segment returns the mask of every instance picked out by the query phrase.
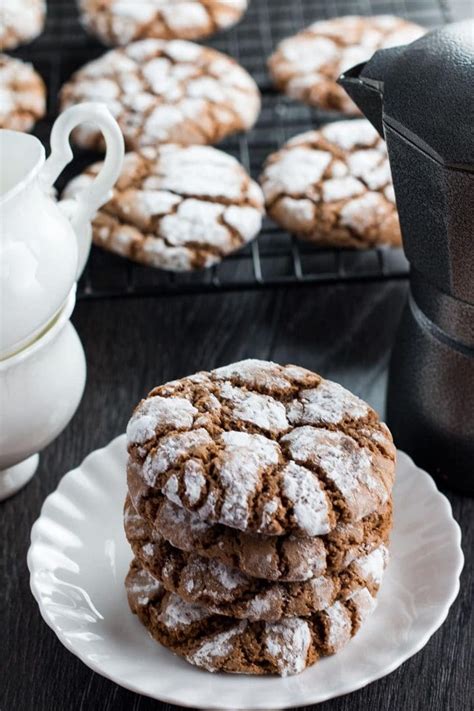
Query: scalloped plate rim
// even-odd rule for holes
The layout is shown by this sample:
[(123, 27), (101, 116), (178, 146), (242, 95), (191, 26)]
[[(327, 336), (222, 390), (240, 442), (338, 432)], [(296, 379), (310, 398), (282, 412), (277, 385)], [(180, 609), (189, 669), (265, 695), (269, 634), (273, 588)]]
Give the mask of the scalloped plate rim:
[[(460, 577), (464, 564), (464, 556), (461, 546), (461, 530), (452, 513), (452, 507), (446, 496), (439, 491), (433, 478), (424, 470), (418, 467), (410, 456), (401, 450), (397, 450), (397, 461), (405, 459), (408, 466), (414, 469), (430, 490), (430, 494), (440, 497), (447, 516), (450, 520), (457, 550), (456, 568), (449, 594), (444, 601), (443, 613), (439, 615), (428, 631), (423, 635), (407, 650), (400, 654), (389, 664), (375, 672), (370, 673), (362, 677), (355, 683), (349, 680), (347, 686), (341, 685), (337, 692), (329, 691), (325, 694), (318, 696), (316, 701), (309, 698), (292, 703), (291, 707), (298, 708), (323, 702), (361, 689), (369, 684), (390, 674), (422, 649), (445, 621), (460, 589)], [(57, 486), (46, 498), (42, 505), (40, 513), (31, 530), (30, 543), (27, 555), (27, 564), (30, 574), (30, 590), (38, 605), (41, 616), (66, 649), (79, 659), (94, 672), (124, 688), (140, 695), (170, 704), (177, 704), (186, 708), (196, 708), (195, 703), (165, 693), (158, 695), (142, 690), (138, 684), (120, 679), (100, 666), (74, 647), (60, 628), (56, 626), (47, 611), (40, 592), (36, 587), (33, 559), (34, 549), (37, 543), (41, 542), (41, 536), (38, 529), (45, 510), (64, 486), (71, 481), (94, 459), (98, 459), (109, 450), (117, 446), (126, 439), (123, 433), (111, 440), (108, 444), (89, 453), (78, 466), (64, 474)], [(205, 708), (214, 711), (231, 708), (240, 711), (249, 710), (249, 705), (239, 705), (238, 700), (230, 707), (207, 700), (204, 707), (202, 702), (197, 708)], [(272, 701), (268, 703), (256, 703), (251, 710), (259, 711), (265, 709), (282, 709), (289, 708), (288, 704), (281, 705)], [(249, 678), (244, 674), (242, 679)]]

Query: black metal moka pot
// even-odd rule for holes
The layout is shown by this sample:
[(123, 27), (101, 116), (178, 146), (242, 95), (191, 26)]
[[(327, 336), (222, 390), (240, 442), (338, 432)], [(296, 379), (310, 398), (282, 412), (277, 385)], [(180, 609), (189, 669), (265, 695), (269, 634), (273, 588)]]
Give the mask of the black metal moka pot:
[(371, 60), (350, 70), (338, 80), (382, 136), (386, 139), (406, 255), (411, 265), (409, 296), (396, 338), (390, 364), (387, 405), (387, 419), (397, 445), (412, 455), (416, 462), (450, 487), (474, 495), (474, 22), (466, 21), (436, 29), (410, 45), (377, 51)]

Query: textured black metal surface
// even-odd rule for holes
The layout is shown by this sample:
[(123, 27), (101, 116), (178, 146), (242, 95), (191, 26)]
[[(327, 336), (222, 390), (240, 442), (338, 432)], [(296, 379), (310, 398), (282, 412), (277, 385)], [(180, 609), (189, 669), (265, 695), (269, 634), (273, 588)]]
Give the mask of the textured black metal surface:
[(472, 127), (474, 112), (473, 74), (474, 68), (474, 20), (465, 20), (432, 31), (406, 47), (398, 47), (377, 52), (361, 71), (361, 79), (364, 84), (375, 83), (383, 95), (384, 122), (399, 131), (421, 149), (429, 153), (437, 160), (447, 166), (474, 171), (474, 143), (472, 139)]
[[(296, 240), (267, 221), (257, 241), (220, 265), (204, 272), (188, 275), (174, 275), (133, 264), (95, 249), (80, 285), (80, 297), (87, 298), (153, 295), (271, 287), (278, 285), (325, 284), (344, 281), (363, 282), (392, 278), (406, 278), (409, 267), (401, 250), (370, 250), (364, 253), (318, 250)], [(250, 71), (258, 83), (263, 95), (263, 109), (257, 126), (247, 134), (233, 137), (221, 144), (222, 148), (238, 157), (254, 176), (258, 176), (265, 158), (291, 136), (337, 118), (336, 114), (314, 111), (302, 105), (287, 100), (273, 91), (266, 69), (266, 60), (278, 41), (315, 20), (346, 14), (396, 13), (430, 28), (465, 16), (470, 12), (467, 0), (453, 2), (449, 0), (291, 0), (251, 0), (249, 9), (243, 21), (236, 27), (205, 42), (232, 55)], [(16, 51), (16, 55), (33, 62), (48, 85), (48, 117), (38, 125), (36, 133), (47, 144), (51, 125), (57, 113), (57, 97), (60, 86), (78, 67), (103, 53), (104, 49), (95, 39), (87, 35), (79, 24), (74, 0), (49, 0), (46, 30), (37, 41)], [(98, 156), (78, 151), (73, 165), (62, 177), (59, 186)]]
[(411, 296), (408, 301), (400, 324), (391, 358), (387, 398), (387, 421), (399, 448), (409, 453), (420, 466), (430, 472), (436, 479), (449, 487), (462, 493), (474, 496), (474, 351), (453, 340), (435, 324), (427, 319)]
[[(472, 76), (474, 53), (474, 37), (447, 27), (438, 30), (408, 47), (378, 52), (366, 65), (349, 73), (347, 85), (360, 107), (379, 130), (383, 121), (406, 254), (412, 266), (410, 296), (400, 325), (391, 359), (387, 402), (388, 422), (397, 444), (431, 473), (464, 493), (474, 494), (474, 342), (472, 338), (474, 315), (474, 172), (447, 165), (451, 162), (468, 166), (474, 154)], [(465, 23), (473, 34), (474, 23)], [(417, 101), (411, 94), (418, 87)]]
[[(447, 168), (386, 124), (385, 130), (405, 250), (411, 265), (424, 275), (427, 281), (456, 298), (474, 303), (474, 172), (470, 172)], [(474, 138), (471, 127), (471, 135), (465, 134), (466, 150), (474, 150)], [(447, 142), (451, 132), (447, 118)], [(441, 93), (439, 99), (441, 104), (443, 98)]]

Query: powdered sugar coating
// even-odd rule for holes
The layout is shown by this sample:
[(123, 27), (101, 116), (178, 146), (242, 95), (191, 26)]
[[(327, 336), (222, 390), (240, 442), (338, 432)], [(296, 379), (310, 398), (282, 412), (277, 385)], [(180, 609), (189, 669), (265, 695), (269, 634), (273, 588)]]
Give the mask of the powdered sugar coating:
[(293, 425), (313, 425), (336, 424), (346, 419), (361, 419), (368, 415), (369, 409), (367, 404), (337, 383), (325, 379), (316, 389), (304, 390), (299, 394), (298, 400), (292, 402), (288, 410), (288, 418)]
[(378, 585), (380, 585), (389, 556), (387, 548), (384, 546), (380, 546), (366, 556), (358, 558), (354, 563), (357, 570), (364, 578)]
[(331, 152), (296, 146), (291, 150), (282, 151), (278, 160), (269, 161), (264, 177), (263, 187), (266, 201), (272, 201), (282, 193), (297, 195), (307, 191), (309, 185), (315, 184), (321, 181), (332, 159)]
[[(178, 532), (181, 527), (192, 534), (203, 533), (209, 529), (211, 525), (202, 520), (199, 515), (193, 513), (183, 508), (180, 501), (179, 505), (174, 505), (169, 497), (165, 497), (162, 515), (162, 520), (170, 526), (171, 530)], [(193, 551), (192, 540), (191, 534), (189, 545), (184, 547), (183, 550)], [(165, 534), (158, 529), (163, 536)], [(188, 498), (190, 493), (187, 492)]]
[[(145, 443), (129, 441), (129, 487), (138, 510), (149, 519), (161, 504), (156, 496), (160, 491), (175, 504), (193, 512), (208, 524), (220, 524), (243, 531), (269, 535), (282, 535), (293, 532), (306, 537), (325, 535), (341, 521), (357, 521), (382, 507), (389, 498), (393, 482), (395, 454), (389, 433), (368, 405), (341, 387), (301, 368), (250, 360), (166, 384), (151, 391), (149, 399), (160, 398), (178, 403), (186, 402), (186, 416), (192, 412), (192, 423), (187, 431), (163, 430), (158, 426), (147, 429)], [(146, 399), (139, 406), (131, 422), (147, 413)]]
[(192, 460), (188, 460), (185, 465), (184, 474), (185, 495), (191, 506), (194, 505), (199, 501), (206, 486), (206, 480), (202, 464), (198, 461)]
[(387, 500), (389, 493), (374, 469), (372, 455), (369, 451), (358, 446), (352, 438), (341, 432), (335, 432), (308, 426), (296, 427), (291, 433), (282, 437), (282, 442), (287, 446), (292, 458), (304, 465), (317, 466), (336, 487), (349, 505), (357, 521), (382, 506)]
[(202, 429), (192, 430), (192, 431), (175, 434), (166, 435), (160, 439), (158, 447), (147, 456), (143, 471), (146, 482), (151, 486), (153, 486), (158, 475), (166, 471), (175, 464), (179, 462), (180, 458), (190, 453), (194, 450), (211, 443), (212, 439), (206, 430)]
[(365, 247), (377, 244), (401, 245), (401, 236), (394, 196), (389, 163), (385, 143), (370, 123), (364, 119), (330, 123), (320, 130), (307, 132), (290, 140), (277, 152), (268, 157), (260, 178), (269, 215), (284, 228), (307, 240), (334, 246)]
[(228, 590), (233, 590), (241, 584), (243, 577), (238, 571), (231, 569), (219, 562), (211, 559), (210, 564), (210, 568), (212, 575), (216, 577), (221, 585)]
[(229, 383), (225, 381), (219, 389), (220, 395), (225, 401), (230, 401), (232, 407), (233, 417), (255, 425), (264, 430), (279, 433), (285, 432), (289, 429), (289, 425), (286, 415), (285, 406), (281, 403), (268, 396), (249, 392), (233, 386)]
[(2, 0), (0, 7), (0, 46), (2, 50), (9, 49), (13, 49), (22, 43), (31, 41), (39, 35), (42, 31), (44, 23), (46, 11), (46, 5), (45, 0)]
[(0, 128), (21, 131), (29, 131), (39, 119), (43, 117), (46, 111), (46, 91), (43, 81), (32, 65), (0, 53)]
[(372, 192), (355, 198), (342, 207), (340, 213), (341, 225), (349, 228), (358, 234), (364, 234), (370, 229), (373, 224), (382, 223), (386, 217), (387, 211), (387, 202), (384, 195)]
[(229, 380), (239, 386), (244, 386), (251, 390), (266, 391), (283, 395), (292, 392), (293, 387), (292, 380), (296, 382), (303, 382), (311, 373), (305, 369), (294, 366), (287, 366), (283, 369), (276, 363), (251, 358), (239, 362), (220, 367), (212, 371), (212, 377), (218, 381)]
[(145, 605), (149, 603), (152, 598), (163, 590), (163, 586), (145, 570), (139, 570), (134, 577), (133, 584), (129, 585), (127, 589), (129, 595), (133, 596), (138, 605)]
[(280, 449), (278, 444), (259, 435), (251, 435), (241, 432), (231, 432), (223, 432), (221, 438), (224, 444), (223, 458), (218, 471), (219, 480), (223, 493), (223, 498), (220, 515), (219, 522), (242, 530), (246, 530), (249, 513), (248, 498), (254, 494), (259, 483), (261, 471), (278, 464), (280, 455)]
[(275, 658), (278, 669), (281, 676), (285, 676), (297, 674), (304, 670), (307, 665), (307, 657), (311, 639), (311, 632), (307, 622), (298, 618), (291, 618), (280, 623), (266, 624), (265, 629), (265, 645), (268, 652)]
[(298, 529), (310, 536), (323, 535), (329, 532), (331, 528), (327, 498), (316, 475), (309, 470), (290, 461), (283, 470), (282, 474), (283, 482), (282, 491), (293, 505), (293, 513), (298, 525)]
[[(155, 148), (148, 148), (127, 154), (121, 176), (113, 190), (111, 199), (101, 209), (93, 221), (93, 236), (96, 244), (139, 262), (176, 271), (183, 271), (210, 266), (256, 237), (260, 230), (263, 213), (263, 195), (259, 187), (248, 175), (235, 158), (210, 146), (192, 146), (184, 147), (171, 144)], [(87, 171), (70, 182), (63, 193), (66, 197), (73, 198), (90, 185), (98, 173), (102, 164), (93, 164)]]
[(325, 610), (325, 614), (327, 617), (328, 630), (327, 641), (327, 645), (331, 653), (336, 653), (346, 645), (352, 635), (352, 624), (350, 615), (348, 611), (341, 602), (337, 601)]
[(355, 591), (349, 596), (348, 600), (352, 601), (355, 605), (357, 610), (358, 622), (359, 625), (363, 623), (373, 611), (376, 606), (376, 598), (371, 595), (367, 588), (362, 588)]
[(361, 113), (342, 88), (335, 81), (346, 70), (369, 59), (379, 49), (409, 43), (420, 37), (426, 31), (419, 26), (400, 18), (388, 15), (370, 17), (354, 16), (341, 17), (316, 22), (293, 36), (282, 41), (269, 61), (269, 68), (276, 86), (292, 97), (313, 105), (354, 115)]
[(82, 14), (82, 21), (89, 30), (100, 37), (103, 43), (125, 45), (132, 41), (145, 38), (166, 39), (178, 38), (185, 39), (197, 39), (207, 36), (220, 29), (230, 27), (238, 21), (247, 8), (247, 0), (105, 0), (80, 0), (80, 7)]
[(183, 430), (192, 428), (194, 415), (198, 412), (186, 398), (164, 398), (157, 396), (145, 400), (140, 407), (134, 413), (127, 426), (127, 443), (132, 444), (142, 444), (148, 439), (155, 435), (156, 431), (162, 431), (168, 429)]
[[(180, 40), (169, 41), (148, 39), (132, 43), (124, 48), (112, 50), (78, 70), (63, 87), (61, 93), (61, 109), (86, 100), (100, 99), (106, 103), (118, 121), (129, 149), (137, 149), (162, 143), (199, 144), (215, 143), (233, 132), (248, 129), (254, 124), (260, 109), (259, 90), (250, 75), (231, 58), (213, 49)], [(103, 148), (101, 135), (94, 126), (88, 124), (75, 134), (76, 142), (87, 148)]]
[[(339, 121), (327, 124), (321, 130), (321, 136), (330, 143), (345, 151), (352, 151), (357, 148), (368, 147), (375, 146), (376, 152), (380, 152), (384, 144), (379, 140), (379, 136), (375, 128), (369, 121), (362, 119), (358, 119), (350, 122), (346, 121)], [(373, 154), (367, 150), (362, 153), (360, 149), (356, 152), (359, 160), (370, 160)], [(311, 138), (311, 132), (307, 132), (306, 137)], [(351, 159), (354, 154), (349, 157), (349, 163), (351, 166)]]
[(205, 609), (200, 606), (186, 602), (175, 594), (171, 594), (164, 609), (159, 616), (160, 622), (169, 629), (173, 630), (186, 627), (195, 622), (206, 618), (208, 614)]
[(217, 662), (222, 659), (231, 654), (233, 647), (232, 642), (236, 636), (240, 634), (245, 630), (247, 623), (243, 621), (229, 630), (215, 635), (208, 641), (204, 642), (199, 648), (187, 657), (189, 662), (210, 671), (215, 671)]
[[(210, 610), (213, 604), (232, 600), (238, 588), (246, 583), (246, 578), (237, 570), (224, 565), (216, 559), (210, 559), (206, 560), (198, 556), (190, 556), (186, 565), (181, 567), (171, 547), (161, 546), (169, 551), (170, 556), (162, 561), (161, 571), (150, 568), (151, 572), (165, 582), (165, 587), (178, 593), (190, 601), (195, 601), (201, 605), (205, 599)], [(176, 579), (179, 574), (179, 583), (175, 588)], [(147, 564), (147, 558), (143, 558), (144, 563)]]

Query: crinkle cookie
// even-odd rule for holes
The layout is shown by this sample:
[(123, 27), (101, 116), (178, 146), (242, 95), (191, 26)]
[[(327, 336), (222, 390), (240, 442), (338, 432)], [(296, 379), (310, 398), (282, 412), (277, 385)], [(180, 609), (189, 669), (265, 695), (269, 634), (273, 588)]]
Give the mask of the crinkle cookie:
[[(321, 575), (328, 571), (338, 571), (346, 567), (356, 558), (369, 553), (382, 543), (387, 543), (392, 524), (392, 505), (390, 500), (382, 509), (357, 522), (340, 524), (326, 536), (298, 537), (291, 534), (283, 537), (259, 535), (237, 531), (219, 524), (207, 524), (195, 513), (178, 506), (162, 495), (157, 505), (153, 527), (138, 515), (129, 499), (126, 504), (124, 515), (125, 528), (140, 549), (152, 540), (155, 532), (176, 548), (188, 553), (195, 552), (202, 556), (216, 560), (227, 566), (234, 567), (248, 576), (273, 581), (304, 581)], [(128, 484), (136, 497), (141, 487), (140, 478), (131, 476)]]
[(235, 568), (225, 565), (215, 558), (206, 558), (194, 552), (184, 552), (174, 547), (136, 515), (131, 515), (129, 509), (125, 517), (125, 532), (134, 554), (142, 567), (149, 571), (169, 591), (178, 594), (182, 599), (202, 605), (212, 612), (241, 619), (275, 621), (284, 617), (307, 616), (330, 605), (341, 595), (346, 596), (362, 587), (366, 587), (373, 595), (378, 589), (388, 557), (387, 550), (383, 544), (352, 561), (348, 567), (338, 572), (328, 573), (300, 582), (277, 582), (254, 578), (244, 574)]
[(277, 152), (269, 156), (260, 179), (269, 216), (283, 228), (304, 239), (321, 245), (337, 247), (366, 248), (376, 245), (401, 246), (401, 234), (386, 145), (372, 125), (365, 119), (331, 122), (320, 130), (306, 132), (291, 139)]
[[(114, 188), (110, 201), (100, 209), (93, 221), (93, 238), (97, 245), (141, 263), (174, 271), (185, 271), (210, 266), (256, 237), (260, 229), (264, 210), (262, 190), (248, 175), (238, 161), (230, 155), (208, 146), (194, 146), (182, 147), (170, 144), (155, 149), (150, 147), (126, 155), (122, 173)], [(94, 164), (82, 175), (72, 180), (65, 190), (66, 197), (74, 197), (90, 184), (103, 164)]]
[[(78, 70), (61, 89), (61, 110), (83, 101), (104, 101), (122, 128), (127, 148), (134, 149), (170, 142), (182, 144), (214, 144), (229, 134), (248, 129), (256, 122), (260, 108), (260, 95), (254, 80), (238, 63), (228, 56), (213, 49), (177, 39), (169, 41), (148, 39), (133, 43), (124, 48), (112, 50)], [(91, 124), (77, 128), (74, 138), (84, 148), (103, 149), (103, 140), (99, 131)]]
[(291, 97), (325, 109), (342, 111), (347, 114), (356, 115), (360, 112), (341, 86), (336, 83), (337, 78), (346, 70), (353, 66), (366, 61), (379, 49), (410, 43), (424, 34), (426, 30), (416, 24), (394, 16), (382, 15), (372, 17), (348, 16), (316, 22), (297, 34), (282, 41), (269, 60), (269, 69), (276, 86)]
[(44, 0), (1, 0), (0, 7), (0, 46), (2, 50), (15, 48), (22, 43), (31, 41), (35, 38), (42, 32), (44, 24), (46, 12), (46, 5)]
[(278, 622), (237, 620), (232, 618), (213, 614), (201, 606), (186, 602), (176, 595), (165, 591), (162, 585), (140, 567), (137, 561), (133, 561), (126, 582), (129, 605), (153, 638), (189, 662), (210, 672), (219, 671), (264, 675), (276, 674), (286, 676), (299, 673), (322, 657), (336, 653), (344, 647), (356, 633), (375, 607), (375, 600), (366, 588), (359, 589), (346, 599), (337, 600), (329, 607), (306, 618), (286, 618)]
[(149, 38), (164, 39), (197, 39), (205, 37), (237, 23), (247, 8), (247, 0), (79, 0), (82, 20), (87, 29), (99, 37), (107, 45), (125, 45), (136, 40)]
[(239, 530), (270, 535), (296, 534), (306, 536), (326, 535), (340, 522), (357, 521), (380, 509), (390, 498), (395, 472), (395, 452), (390, 432), (368, 405), (339, 385), (295, 365), (282, 366), (266, 361), (248, 360), (168, 383), (154, 389), (137, 407), (127, 427), (129, 477), (140, 477), (143, 485), (133, 500), (136, 509), (149, 523), (155, 520), (161, 493), (177, 505), (196, 512), (204, 522), (223, 524)]
[(46, 109), (46, 90), (43, 80), (30, 64), (0, 53), (0, 128), (21, 131), (29, 131), (39, 119), (45, 115)]

